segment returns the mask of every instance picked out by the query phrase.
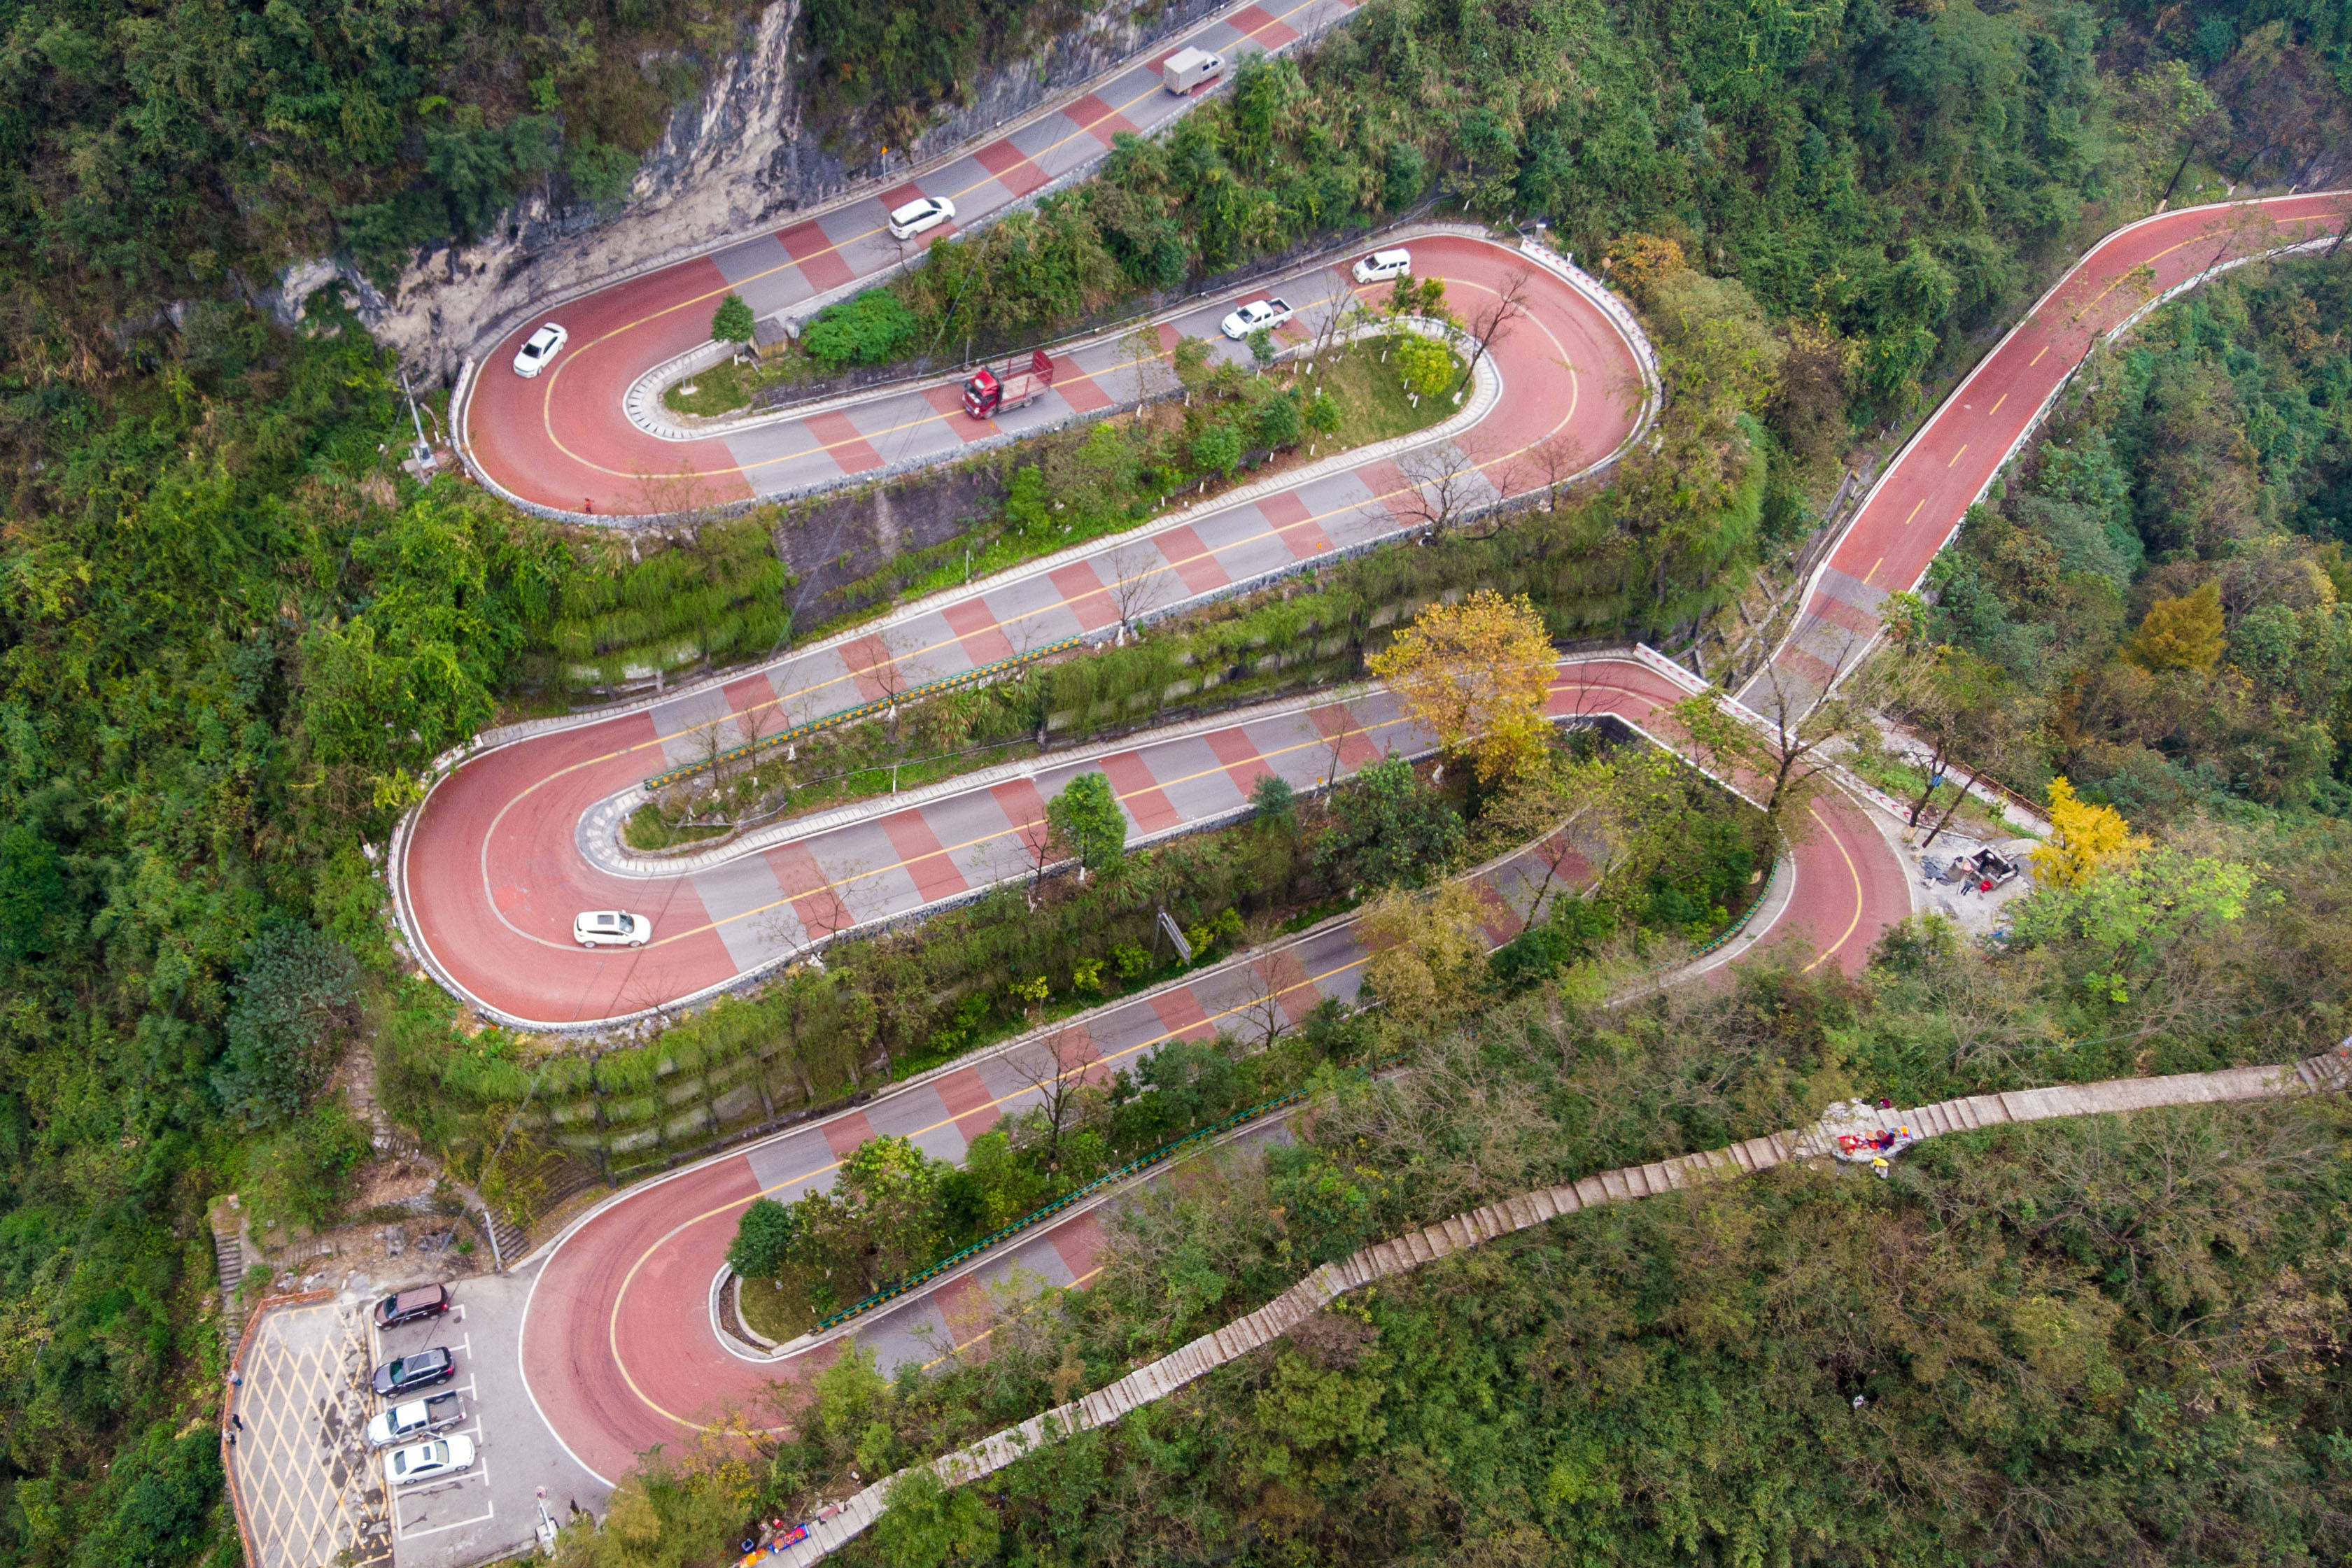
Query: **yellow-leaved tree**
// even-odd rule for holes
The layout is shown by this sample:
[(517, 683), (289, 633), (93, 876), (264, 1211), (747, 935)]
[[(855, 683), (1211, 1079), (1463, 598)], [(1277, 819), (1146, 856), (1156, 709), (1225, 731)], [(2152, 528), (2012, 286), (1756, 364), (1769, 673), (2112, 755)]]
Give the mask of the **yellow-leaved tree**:
[(1548, 730), (1543, 706), (1557, 657), (1539, 616), (1525, 594), (1507, 600), (1491, 589), (1480, 589), (1454, 605), (1431, 604), (1385, 648), (1367, 661), (1369, 669), (1396, 694), (1411, 715), (1434, 730), (1445, 752), (1474, 760), (1480, 780), (1490, 784), (1514, 776), (1544, 752)]
[(2103, 869), (2128, 864), (2151, 841), (2132, 832), (2126, 819), (2113, 808), (2082, 801), (2068, 779), (2062, 776), (2053, 780), (2049, 788), (2049, 817), (2054, 830), (2050, 841), (2035, 847), (2032, 857), (2035, 878), (2043, 886), (2079, 890)]
[(2212, 672), (2224, 650), (2226, 640), (2219, 582), (2210, 581), (2185, 596), (2154, 601), (2138, 629), (2121, 650), (2129, 661), (2152, 673), (2179, 668), (2206, 674)]

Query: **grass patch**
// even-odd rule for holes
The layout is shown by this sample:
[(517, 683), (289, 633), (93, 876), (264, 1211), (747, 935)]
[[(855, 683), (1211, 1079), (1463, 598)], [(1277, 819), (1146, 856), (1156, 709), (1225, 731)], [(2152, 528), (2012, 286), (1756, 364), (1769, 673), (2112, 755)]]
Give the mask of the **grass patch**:
[[(1149, 486), (1154, 475), (1166, 488), (1147, 488), (1132, 507), (1077, 507), (1050, 510), (1058, 497), (1049, 487), (1044, 506), (1029, 520), (1009, 516), (999, 531), (963, 536), (895, 560), (882, 571), (840, 591), (850, 601), (885, 596), (859, 615), (875, 616), (898, 602), (986, 578), (1073, 546), (1144, 528), (1169, 511), (1163, 501), (1197, 507), (1238, 486), (1254, 484), (1351, 449), (1427, 429), (1456, 411), (1450, 398), (1423, 398), (1415, 407), (1394, 371), (1381, 361), (1379, 342), (1370, 340), (1323, 355), (1311, 377), (1296, 361), (1261, 379), (1265, 386), (1293, 390), (1307, 399), (1321, 390), (1339, 406), (1340, 423), (1329, 436), (1311, 434), (1238, 465), (1228, 475), (1172, 472), (1145, 461), (1133, 483)], [(1115, 421), (1113, 427), (1138, 449), (1174, 444), (1173, 432), (1186, 422), (1172, 402), (1157, 405), (1138, 421)], [(1232, 381), (1259, 380), (1236, 371)]]
[[(780, 382), (806, 379), (805, 374), (796, 375), (782, 363), (745, 364), (737, 360), (730, 360), (664, 390), (663, 404), (673, 413), (709, 419), (747, 408), (761, 390)], [(690, 394), (683, 389), (689, 385), (695, 389)]]
[[(1856, 752), (1845, 760), (1855, 775), (1909, 806), (1927, 786), (1927, 776), (1914, 767), (1884, 753)], [(1999, 800), (1990, 789), (1980, 788), (1970, 794), (1946, 831), (1958, 831), (1975, 838), (2012, 838), (2021, 836), (2020, 831), (2007, 822)], [(1932, 827), (1958, 797), (1966, 777), (1947, 772), (1944, 782), (1935, 787), (1920, 817), (1921, 829)]]
[(1340, 407), (1342, 423), (1331, 441), (1322, 446), (1318, 456), (1422, 431), (1451, 415), (1457, 408), (1450, 397), (1423, 397), (1416, 406), (1393, 367), (1381, 362), (1379, 341), (1368, 340), (1319, 359), (1315, 377), (1300, 376), (1301, 383), (1328, 394)]
[[(811, 1282), (802, 1278), (806, 1270), (790, 1266), (776, 1279), (742, 1279), (737, 1297), (739, 1315), (748, 1328), (770, 1341), (783, 1343), (811, 1331), (822, 1318), (837, 1309), (827, 1292), (811, 1289)], [(820, 1310), (818, 1300), (826, 1302)]]

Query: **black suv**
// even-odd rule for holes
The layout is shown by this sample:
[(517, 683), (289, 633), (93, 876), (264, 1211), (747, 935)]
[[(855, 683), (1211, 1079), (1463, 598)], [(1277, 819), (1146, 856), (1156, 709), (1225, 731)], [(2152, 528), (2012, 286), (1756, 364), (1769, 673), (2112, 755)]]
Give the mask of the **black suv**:
[(454, 1353), (444, 1347), (431, 1347), (392, 1361), (375, 1369), (371, 1382), (375, 1395), (388, 1398), (406, 1392), (444, 1383), (455, 1376)]
[(380, 1330), (441, 1315), (448, 1311), (452, 1303), (449, 1291), (446, 1285), (436, 1283), (404, 1291), (381, 1300), (373, 1309), (374, 1322)]

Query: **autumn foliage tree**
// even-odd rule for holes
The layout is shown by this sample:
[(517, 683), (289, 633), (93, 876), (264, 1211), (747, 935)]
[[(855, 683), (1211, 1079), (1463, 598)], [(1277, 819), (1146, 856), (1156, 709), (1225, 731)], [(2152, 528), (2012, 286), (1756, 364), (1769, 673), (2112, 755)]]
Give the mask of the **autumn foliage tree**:
[(2124, 645), (2123, 653), (2130, 662), (2153, 674), (2178, 668), (2208, 674), (2215, 668), (2227, 644), (2219, 581), (2209, 581), (2185, 596), (2156, 600), (2137, 632)]
[(2082, 888), (2104, 869), (2126, 864), (2149, 844), (2147, 839), (2133, 834), (2126, 819), (2113, 808), (2080, 800), (2070, 780), (2061, 776), (2049, 785), (2049, 817), (2054, 831), (2049, 841), (2035, 847), (2032, 857), (2036, 880), (2042, 886), (2071, 890)]
[(1507, 600), (1492, 590), (1478, 590), (1454, 605), (1431, 605), (1386, 648), (1368, 660), (1368, 666), (1402, 701), (1410, 714), (1433, 730), (1446, 753), (1474, 760), (1480, 781), (1490, 784), (1514, 776), (1542, 754), (1547, 729), (1543, 707), (1556, 655), (1538, 613), (1525, 594)]

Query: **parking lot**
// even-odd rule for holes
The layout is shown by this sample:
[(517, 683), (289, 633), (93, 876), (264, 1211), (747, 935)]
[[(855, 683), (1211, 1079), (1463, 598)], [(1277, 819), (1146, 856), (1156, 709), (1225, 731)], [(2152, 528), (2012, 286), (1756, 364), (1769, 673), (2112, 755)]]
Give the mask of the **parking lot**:
[[(235, 1406), (244, 1423), (231, 1458), (239, 1502), (253, 1540), (255, 1568), (462, 1568), (532, 1550), (542, 1510), (559, 1525), (576, 1510), (602, 1514), (607, 1490), (572, 1458), (541, 1420), (522, 1383), (517, 1354), (521, 1308), (532, 1274), (464, 1279), (453, 1283), (454, 1308), (441, 1317), (378, 1332), (370, 1310), (381, 1296), (420, 1281), (351, 1278), (332, 1300), (278, 1309), (256, 1324)], [(450, 1348), (457, 1363), (452, 1381), (400, 1396), (399, 1404), (448, 1392), (459, 1395), (462, 1416), (453, 1427), (409, 1441), (463, 1435), (475, 1444), (475, 1462), (460, 1475), (394, 1490), (387, 1488), (383, 1450), (369, 1445), (364, 1426), (385, 1405), (369, 1388), (373, 1369), (387, 1361), (436, 1345)]]

